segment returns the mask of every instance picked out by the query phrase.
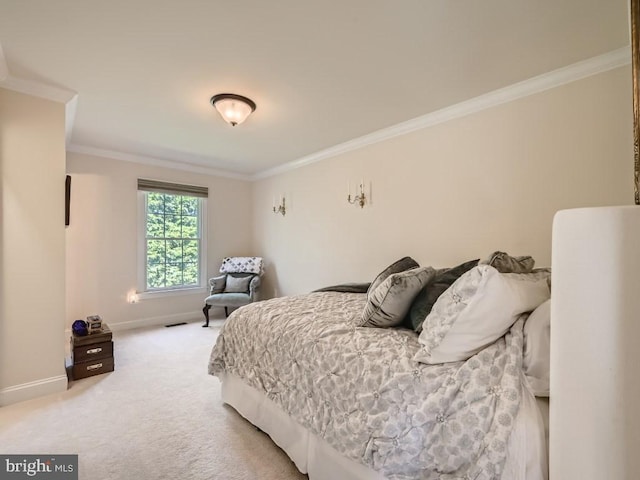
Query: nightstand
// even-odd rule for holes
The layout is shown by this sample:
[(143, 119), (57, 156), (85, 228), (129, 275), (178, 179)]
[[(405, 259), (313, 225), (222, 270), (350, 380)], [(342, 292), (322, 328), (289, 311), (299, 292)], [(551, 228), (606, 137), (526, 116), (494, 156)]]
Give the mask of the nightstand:
[(112, 333), (107, 324), (103, 324), (102, 332), (90, 334), (85, 336), (79, 336), (72, 333), (71, 342), (72, 378), (75, 380), (114, 371), (114, 365)]

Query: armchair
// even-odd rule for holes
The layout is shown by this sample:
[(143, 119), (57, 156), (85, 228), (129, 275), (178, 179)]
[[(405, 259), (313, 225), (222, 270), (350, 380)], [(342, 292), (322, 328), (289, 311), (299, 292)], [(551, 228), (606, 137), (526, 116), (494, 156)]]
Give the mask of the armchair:
[(220, 271), (222, 275), (209, 279), (210, 294), (205, 300), (203, 311), (205, 318), (204, 328), (209, 326), (209, 311), (212, 306), (224, 307), (226, 316), (228, 316), (228, 308), (244, 306), (257, 300), (260, 288), (262, 269), (262, 257), (227, 257), (223, 261)]

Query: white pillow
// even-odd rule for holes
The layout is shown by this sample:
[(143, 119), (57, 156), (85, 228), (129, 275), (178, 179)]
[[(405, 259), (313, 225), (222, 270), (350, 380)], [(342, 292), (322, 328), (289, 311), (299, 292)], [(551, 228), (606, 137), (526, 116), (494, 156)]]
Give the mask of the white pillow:
[(465, 360), (472, 356), (504, 335), (522, 313), (532, 311), (550, 297), (550, 291), (545, 277), (537, 274), (501, 274), (494, 267), (487, 265), (480, 265), (465, 273), (439, 297), (423, 324), (423, 330), (419, 337), (422, 348), (414, 355), (414, 360), (422, 363), (433, 364)]
[(533, 311), (526, 321), (524, 328), (524, 346), (523, 369), (535, 396), (544, 397), (549, 397), (550, 355), (550, 300), (547, 300)]

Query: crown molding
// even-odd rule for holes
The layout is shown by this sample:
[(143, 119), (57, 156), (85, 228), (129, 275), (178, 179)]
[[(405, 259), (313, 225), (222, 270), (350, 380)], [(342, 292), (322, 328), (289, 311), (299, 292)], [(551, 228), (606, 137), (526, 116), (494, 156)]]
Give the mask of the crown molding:
[(172, 169), (207, 175), (246, 181), (251, 181), (251, 176), (223, 170), (172, 160), (159, 159), (147, 156), (126, 153), (118, 151), (70, 143), (67, 147), (67, 151), (70, 152), (129, 162), (159, 167)]
[[(0, 46), (0, 87), (21, 93), (65, 104), (65, 140), (67, 145), (69, 144), (75, 119), (77, 105), (78, 95), (75, 91), (50, 85), (42, 82), (23, 79), (12, 76), (9, 72)], [(5, 75), (3, 79), (3, 72)]]
[(69, 143), (75, 119), (78, 95), (77, 92), (67, 89), (50, 85), (43, 82), (28, 80), (12, 76), (11, 75), (0, 43), (0, 87), (26, 94), (31, 95), (65, 104), (65, 134), (67, 146)]
[(282, 165), (252, 175), (248, 175), (172, 160), (166, 160), (140, 155), (70, 143), (77, 106), (78, 94), (71, 90), (37, 81), (23, 79), (11, 76), (0, 44), (0, 87), (65, 104), (65, 126), (67, 151), (124, 161), (246, 181), (254, 181), (277, 175), (380, 142), (439, 124), (554, 88), (594, 75), (627, 65), (631, 63), (631, 47), (627, 46), (529, 79), (389, 127), (371, 133), (300, 158)]
[(78, 95), (76, 94), (73, 98), (66, 103), (65, 108), (65, 144), (69, 147), (71, 140), (71, 136), (75, 120), (78, 100)]
[[(78, 96), (76, 92), (42, 83), (13, 77), (9, 74), (4, 80), (0, 80), (0, 87), (21, 93), (65, 104), (65, 140), (67, 145), (69, 144), (74, 124), (77, 106)], [(0, 59), (0, 77), (2, 74), (2, 59)]]
[(77, 92), (67, 89), (47, 84), (43, 82), (36, 81), (19, 78), (8, 74), (4, 80), (0, 82), (0, 87), (26, 94), (65, 104), (77, 96)]
[(628, 46), (534, 77), (427, 114), (331, 147), (279, 166), (253, 175), (251, 179), (255, 181), (277, 175), (376, 143), (465, 116), (576, 81), (594, 75), (608, 71), (631, 63), (631, 47)]

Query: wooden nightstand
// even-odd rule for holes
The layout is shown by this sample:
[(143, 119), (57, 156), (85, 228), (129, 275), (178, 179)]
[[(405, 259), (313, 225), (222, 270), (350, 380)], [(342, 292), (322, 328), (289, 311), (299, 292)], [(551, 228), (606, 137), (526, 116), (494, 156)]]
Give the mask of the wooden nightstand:
[(72, 333), (71, 342), (72, 378), (75, 380), (114, 371), (114, 365), (112, 333), (108, 326), (103, 323), (103, 331), (85, 336), (78, 336)]

